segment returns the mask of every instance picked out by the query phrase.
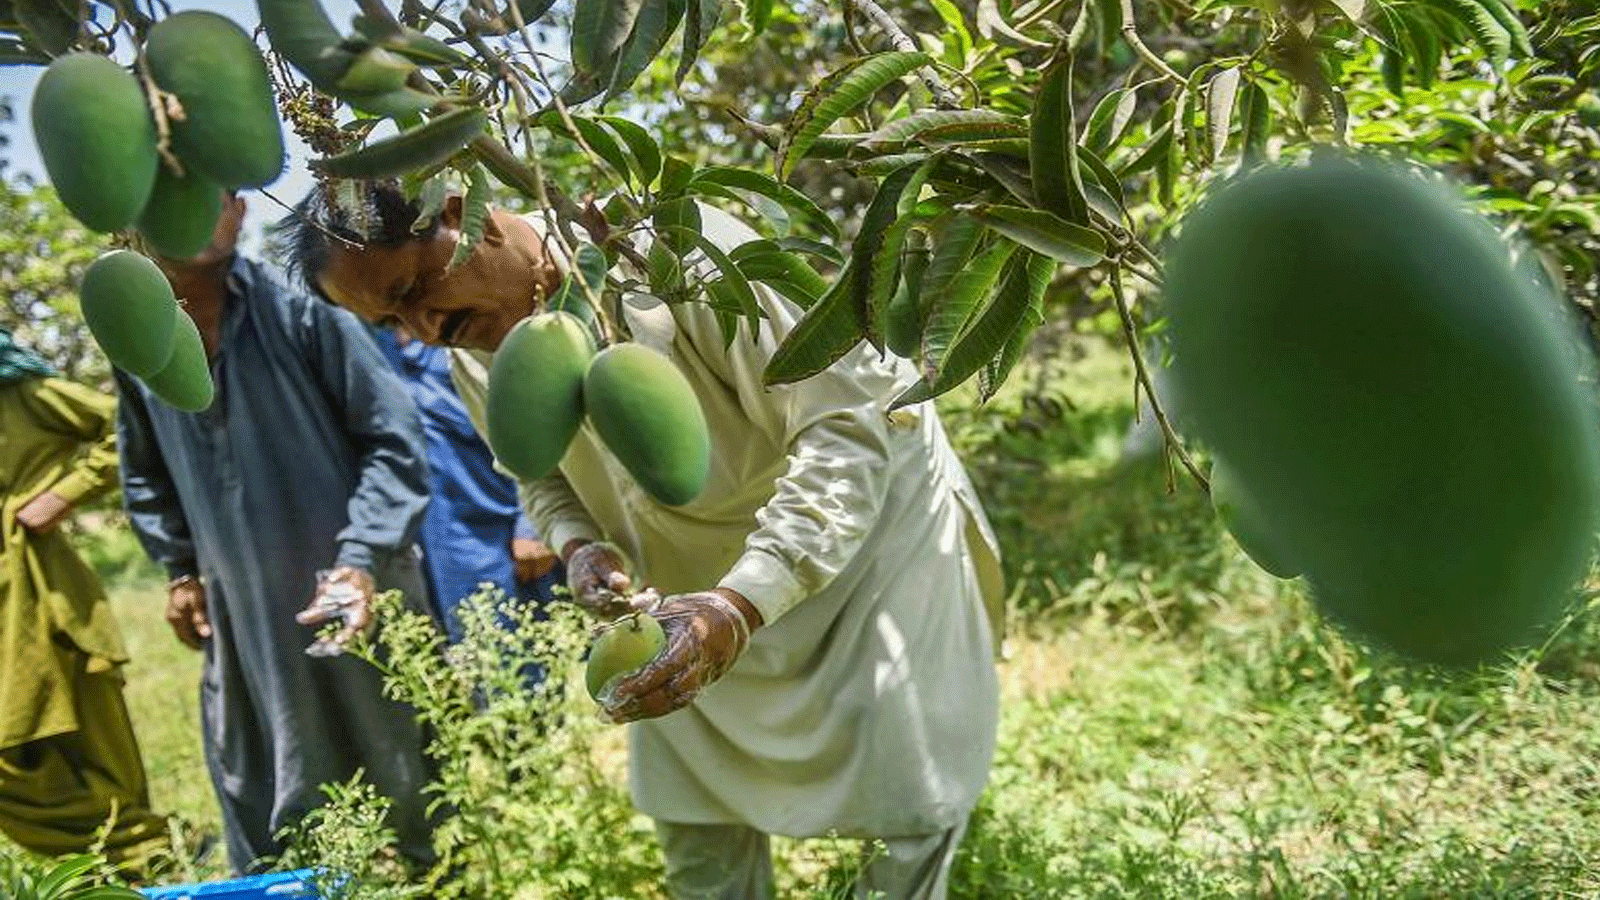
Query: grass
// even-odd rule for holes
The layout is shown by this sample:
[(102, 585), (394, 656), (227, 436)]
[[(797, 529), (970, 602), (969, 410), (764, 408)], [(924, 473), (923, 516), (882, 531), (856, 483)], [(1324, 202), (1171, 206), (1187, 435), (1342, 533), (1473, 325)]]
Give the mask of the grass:
[[(1171, 492), (1161, 460), (1126, 463), (1117, 454), (1132, 409), (1121, 355), (1087, 341), (1067, 346), (1057, 367), (1016, 385), (983, 410), (954, 401), (947, 409), (951, 431), (994, 515), (1015, 584), (1015, 618), (1003, 675), (1001, 750), (952, 877), (956, 898), (1342, 897), (1582, 897), (1600, 894), (1600, 628), (1587, 606), (1541, 651), (1476, 674), (1449, 676), (1417, 670), (1359, 649), (1320, 621), (1297, 583), (1275, 580), (1251, 565), (1216, 526), (1203, 496), (1180, 476)], [(194, 712), (198, 657), (175, 643), (162, 619), (159, 581), (131, 566), (118, 575), (111, 592), (136, 660), (127, 691), (147, 757), (157, 805), (214, 824)], [(783, 896), (838, 897), (857, 858), (852, 842), (777, 842)], [(625, 819), (619, 733), (605, 729), (588, 745), (609, 788), (551, 792), (525, 802), (542, 815), (594, 822), (594, 809)], [(569, 886), (607, 867), (606, 841), (625, 841), (638, 873), (654, 871), (635, 852), (650, 836), (645, 822), (627, 834), (573, 846)], [(507, 888), (504, 896), (581, 897), (583, 889), (549, 884)], [(117, 539), (101, 530), (97, 562), (118, 558)], [(645, 873), (625, 896), (659, 896)]]

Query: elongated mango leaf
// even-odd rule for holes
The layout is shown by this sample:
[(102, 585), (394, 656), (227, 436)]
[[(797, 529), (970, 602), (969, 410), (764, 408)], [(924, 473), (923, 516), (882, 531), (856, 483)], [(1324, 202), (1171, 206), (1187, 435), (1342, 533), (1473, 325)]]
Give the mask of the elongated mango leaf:
[(1402, 39), (1412, 48), (1414, 65), (1419, 81), (1423, 87), (1431, 87), (1438, 78), (1440, 66), (1444, 56), (1444, 48), (1436, 25), (1425, 12), (1414, 8), (1402, 8), (1397, 12), (1401, 23), (1401, 32), (1396, 39)]
[(1043, 297), (1057, 268), (1057, 262), (1049, 257), (1022, 250), (1009, 258), (993, 298), (974, 315), (949, 348), (930, 385), (935, 395), (944, 393), (960, 384), (995, 359), (1030, 309), (1041, 307)]
[(850, 289), (851, 299), (863, 310), (867, 340), (881, 350), (883, 346), (887, 317), (887, 309), (899, 277), (900, 254), (906, 232), (916, 219), (910, 214), (933, 163), (932, 159), (898, 169), (883, 180), (864, 214), (851, 250), (851, 268), (854, 275)]
[(1126, 221), (1131, 225), (1131, 218), (1128, 213), (1122, 184), (1104, 161), (1088, 149), (1080, 147), (1077, 152), (1084, 174), (1085, 195), (1091, 208), (1110, 222)]
[(1005, 264), (1017, 249), (1017, 244), (1002, 238), (994, 241), (948, 281), (939, 292), (928, 298), (929, 309), (921, 346), (921, 366), (923, 377), (931, 384), (936, 382), (947, 352), (994, 287)]
[(369, 179), (398, 177), (444, 162), (482, 133), (487, 124), (487, 113), (481, 108), (461, 108), (436, 117), (422, 125), (360, 148), (331, 157), (311, 161), (310, 166), (322, 174), (338, 178)]
[(695, 64), (707, 38), (715, 28), (721, 14), (722, 0), (688, 0), (684, 23), (681, 54), (675, 73), (676, 86), (681, 87), (684, 80)]
[[(769, 285), (803, 309), (808, 309), (828, 288), (828, 282), (797, 254), (780, 250), (774, 243), (767, 241), (753, 241), (735, 249), (730, 255), (748, 279)], [(772, 248), (768, 249), (751, 250), (752, 247)]]
[(1173, 123), (1170, 118), (1171, 108), (1170, 104), (1164, 104), (1153, 123), (1149, 140), (1134, 158), (1117, 170), (1118, 176), (1124, 179), (1163, 163), (1172, 149), (1173, 135)]
[(662, 150), (646, 129), (630, 120), (619, 116), (599, 116), (599, 120), (616, 133), (626, 147), (641, 188), (648, 188), (661, 173), (663, 163)]
[(691, 193), (709, 184), (747, 191), (764, 196), (822, 229), (830, 238), (838, 239), (838, 224), (805, 194), (762, 173), (750, 170), (724, 166), (712, 166), (697, 171), (684, 190)]
[(902, 358), (915, 360), (920, 354), (921, 338), (925, 323), (922, 317), (921, 292), (924, 276), (932, 255), (925, 229), (916, 228), (907, 235), (902, 256), (900, 285), (889, 304), (885, 343), (889, 351)]
[(1066, 221), (1047, 212), (1019, 207), (995, 205), (978, 205), (971, 212), (980, 222), (1019, 244), (1073, 266), (1084, 267), (1096, 264), (1104, 259), (1107, 243), (1102, 233)]
[(605, 289), (606, 274), (611, 266), (603, 251), (592, 243), (582, 242), (574, 250), (574, 269), (581, 278), (585, 287), (597, 295)]
[(454, 269), (469, 258), (482, 240), (489, 218), (489, 205), (492, 198), (492, 189), (486, 172), (482, 166), (475, 164), (468, 171), (468, 186), (463, 196), (461, 222), (457, 243), (446, 268), (447, 272)]
[(645, 0), (626, 42), (620, 50), (618, 59), (601, 104), (608, 102), (630, 87), (660, 53), (684, 16), (689, 0)]
[(930, 227), (930, 232), (936, 236), (934, 249), (923, 275), (919, 293), (921, 301), (919, 317), (922, 322), (928, 321), (932, 299), (947, 289), (948, 284), (966, 265), (976, 251), (985, 231), (983, 224), (969, 214), (956, 213), (938, 227)]
[(1207, 90), (1207, 126), (1210, 142), (1211, 157), (1218, 160), (1224, 155), (1231, 130), (1233, 110), (1242, 74), (1240, 67), (1231, 67), (1221, 71), (1211, 78)]
[(1031, 305), (1025, 310), (1015, 329), (1004, 345), (999, 356), (981, 370), (979, 384), (980, 401), (986, 402), (994, 396), (1003, 385), (1028, 344), (1032, 336), (1044, 320), (1042, 298), (1040, 302)]
[(866, 135), (856, 149), (863, 152), (880, 153), (894, 153), (903, 151), (923, 133), (932, 129), (965, 129), (965, 131), (944, 131), (947, 136), (965, 132), (974, 139), (1002, 138), (1027, 136), (1027, 126), (1025, 121), (1015, 116), (988, 109), (962, 109), (958, 110), (926, 109), (886, 123), (873, 132)]
[(82, 877), (94, 869), (99, 861), (94, 855), (82, 854), (69, 857), (54, 865), (39, 881), (38, 892), (43, 898), (52, 898), (82, 879)]
[(1430, 5), (1445, 12), (1466, 26), (1483, 52), (1496, 67), (1501, 66), (1509, 59), (1512, 49), (1512, 35), (1493, 13), (1474, 0), (1426, 0)]
[(716, 267), (729, 297), (737, 304), (737, 309), (750, 320), (754, 327), (765, 314), (761, 309), (754, 291), (749, 282), (737, 264), (719, 247), (697, 229), (691, 229), (679, 226), (669, 226), (666, 230), (675, 241), (699, 250)]
[(776, 170), (780, 180), (787, 181), (794, 167), (830, 125), (865, 102), (884, 87), (918, 68), (931, 64), (931, 58), (926, 53), (893, 51), (856, 60), (831, 73), (803, 97), (799, 106), (791, 117), (777, 151)]
[(632, 171), (629, 165), (628, 156), (612, 133), (592, 118), (578, 114), (569, 114), (567, 118), (571, 120), (571, 128), (558, 111), (552, 110), (544, 113), (534, 120), (534, 124), (545, 127), (555, 133), (576, 141), (581, 135), (582, 143), (610, 168), (625, 182), (631, 178)]
[(610, 73), (617, 64), (619, 53), (631, 34), (646, 0), (576, 0), (572, 19), (570, 43), (571, 61), (577, 71), (587, 73)]
[(829, 243), (791, 235), (779, 238), (774, 243), (782, 250), (807, 254), (827, 261), (835, 265), (843, 265), (844, 257), (835, 246)]
[(686, 229), (699, 234), (702, 225), (700, 208), (694, 199), (686, 197), (679, 197), (659, 202), (652, 212), (652, 221), (658, 235), (663, 242), (681, 256), (689, 251), (693, 246), (692, 242), (678, 236), (677, 231)]
[(1094, 108), (1084, 128), (1082, 144), (1095, 152), (1102, 153), (1117, 143), (1137, 108), (1138, 96), (1136, 88), (1118, 88), (1107, 94)]
[(1089, 212), (1074, 150), (1077, 144), (1071, 90), (1073, 58), (1068, 54), (1043, 74), (1035, 99), (1030, 126), (1030, 174), (1036, 201), (1041, 208), (1051, 210), (1069, 221), (1085, 224), (1089, 222)]
[(764, 32), (770, 20), (772, 9), (772, 0), (746, 0), (746, 18), (753, 35), (759, 35)]
[(1244, 89), (1241, 109), (1242, 125), (1242, 157), (1245, 165), (1252, 166), (1264, 161), (1267, 155), (1267, 143), (1271, 133), (1271, 119), (1272, 113), (1268, 94), (1257, 82), (1251, 81)]
[(764, 370), (764, 381), (768, 386), (796, 382), (822, 371), (845, 355), (861, 341), (865, 331), (865, 323), (860, 311), (850, 299), (848, 288), (850, 274), (847, 267), (828, 290), (801, 318), (783, 340)]
[(1518, 15), (1514, 0), (1475, 0), (1482, 6), (1505, 28), (1511, 39), (1512, 50), (1521, 58), (1533, 57), (1535, 51), (1531, 45), (1530, 35), (1527, 28)]

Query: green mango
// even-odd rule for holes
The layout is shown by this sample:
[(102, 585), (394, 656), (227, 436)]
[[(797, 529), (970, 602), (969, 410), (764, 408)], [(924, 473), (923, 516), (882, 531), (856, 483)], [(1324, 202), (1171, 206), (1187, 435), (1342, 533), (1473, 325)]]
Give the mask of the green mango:
[(1287, 561), (1275, 545), (1270, 525), (1262, 519), (1255, 503), (1230, 467), (1218, 459), (1213, 465), (1209, 475), (1212, 503), (1218, 517), (1246, 555), (1262, 569), (1279, 578), (1289, 579), (1299, 576), (1299, 570)]
[(214, 398), (214, 383), (203, 341), (192, 318), (180, 309), (175, 314), (176, 338), (172, 359), (162, 370), (143, 380), (147, 387), (160, 399), (178, 410), (193, 413), (202, 411), (210, 406)]
[(596, 355), (583, 381), (584, 404), (589, 419), (599, 437), (648, 495), (665, 505), (683, 505), (699, 496), (710, 474), (710, 438), (704, 414), (691, 386), (675, 365), (662, 354), (636, 343), (614, 344)]
[(588, 331), (576, 317), (560, 311), (539, 313), (516, 324), (497, 349), (490, 368), (486, 409), (487, 441), (498, 462), (521, 479), (534, 481), (551, 473), (560, 462), (582, 422), (584, 411), (583, 378), (595, 351)]
[(276, 180), (283, 168), (285, 155), (284, 141), (265, 62), (249, 35), (225, 16), (203, 11), (183, 11), (163, 19), (151, 28), (144, 50), (152, 78), (161, 89), (176, 95), (183, 108), (183, 119), (170, 121), (173, 148), (185, 163), (214, 182), (227, 188), (262, 187)]
[(1566, 609), (1589, 566), (1600, 521), (1600, 415), (1584, 379), (1593, 367), (1559, 301), (1512, 267), (1508, 249), (1485, 221), (1462, 210), (1459, 195), (1376, 161), (1326, 157), (1303, 167), (1261, 170), (1219, 190), (1187, 218), (1169, 257), (1165, 293), (1173, 349), (1176, 398), (1194, 432), (1236, 470), (1280, 551), (1303, 570), (1319, 610), (1360, 638), (1427, 662), (1469, 665), (1540, 639)]
[(101, 232), (115, 232), (133, 223), (149, 198), (157, 167), (156, 132), (143, 91), (134, 76), (109, 58), (89, 52), (75, 52), (56, 58), (40, 78), (32, 98), (31, 120), (40, 155), (52, 184), (67, 209), (88, 228)]
[(171, 286), (161, 269), (147, 257), (129, 250), (114, 250), (97, 257), (86, 270), (79, 287), (80, 309), (91, 334), (113, 364), (135, 376), (144, 377), (160, 371), (172, 359), (175, 343), (174, 316), (180, 313)]
[(154, 190), (137, 222), (139, 234), (154, 252), (167, 259), (182, 260), (196, 256), (209, 245), (222, 211), (222, 189), (204, 176), (191, 171), (181, 176), (172, 173), (166, 165), (158, 167)]
[(586, 687), (591, 697), (598, 700), (624, 677), (638, 670), (651, 661), (663, 648), (665, 641), (663, 629), (655, 618), (645, 613), (632, 613), (606, 626), (592, 644), (585, 670)]

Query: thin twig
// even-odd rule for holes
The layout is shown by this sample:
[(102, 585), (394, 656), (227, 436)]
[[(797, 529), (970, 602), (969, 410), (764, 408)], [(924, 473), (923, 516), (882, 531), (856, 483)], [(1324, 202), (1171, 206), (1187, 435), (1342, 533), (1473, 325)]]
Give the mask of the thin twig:
[[(906, 52), (916, 52), (919, 48), (910, 35), (874, 0), (846, 0), (851, 6), (875, 24), (889, 39), (895, 49)], [(962, 104), (953, 91), (931, 66), (923, 66), (918, 72), (920, 78), (932, 94), (937, 105), (949, 109), (962, 109)]]
[(160, 89), (150, 72), (145, 54), (141, 51), (136, 58), (136, 66), (140, 79), (144, 86), (147, 99), (157, 131), (156, 149), (164, 162), (175, 175), (182, 176), (187, 172), (181, 161), (170, 149), (170, 120), (182, 121), (184, 117), (182, 108), (176, 96)]
[(1125, 40), (1136, 53), (1149, 65), (1168, 79), (1180, 84), (1186, 84), (1187, 80), (1173, 69), (1144, 43), (1137, 30), (1132, 0), (1120, 0), (1122, 24), (1121, 32)]
[(1162, 430), (1168, 450), (1175, 453), (1184, 467), (1202, 488), (1209, 493), (1209, 482), (1189, 457), (1168, 418), (1154, 389), (1142, 352), (1136, 326), (1127, 302), (1122, 284), (1120, 267), (1113, 265), (1110, 271), (1111, 285), (1114, 299), (1117, 306), (1129, 352), (1133, 360), (1138, 381), (1150, 403), (1151, 409)]

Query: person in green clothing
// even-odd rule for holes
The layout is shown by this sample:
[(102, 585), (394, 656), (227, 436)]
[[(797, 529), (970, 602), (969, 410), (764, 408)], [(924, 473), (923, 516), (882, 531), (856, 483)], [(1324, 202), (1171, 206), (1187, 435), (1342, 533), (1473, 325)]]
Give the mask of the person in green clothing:
[(110, 489), (116, 481), (115, 400), (101, 393), (59, 378), (42, 358), (17, 344), (9, 329), (0, 328), (0, 611), (0, 832), (30, 851), (50, 856), (86, 852), (104, 835), (103, 851), (110, 861), (135, 877), (169, 848), (168, 821), (150, 808), (144, 767), (123, 697), (120, 667), (129, 660), (102, 586), (58, 527), (77, 505)]

